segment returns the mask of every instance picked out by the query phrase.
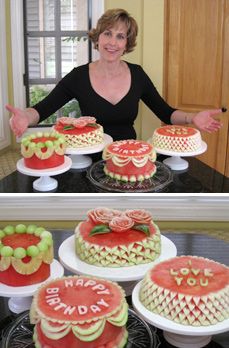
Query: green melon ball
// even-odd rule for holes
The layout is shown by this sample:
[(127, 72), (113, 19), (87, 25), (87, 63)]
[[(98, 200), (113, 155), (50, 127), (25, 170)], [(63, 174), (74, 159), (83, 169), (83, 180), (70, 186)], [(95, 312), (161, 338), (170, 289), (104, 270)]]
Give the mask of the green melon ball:
[(0, 230), (0, 239), (2, 239), (5, 235), (5, 234), (3, 230)]
[(5, 257), (9, 257), (13, 255), (13, 248), (12, 248), (9, 246), (3, 246), (1, 249), (0, 254), (1, 252), (1, 256)]
[(14, 234), (14, 226), (10, 225), (7, 225), (3, 230), (4, 233), (8, 235), (10, 235)]
[(37, 227), (34, 233), (35, 235), (39, 237), (43, 231), (44, 231), (46, 230), (42, 227)]
[(45, 231), (42, 232), (40, 236), (43, 240), (43, 238), (48, 238), (52, 239), (52, 235), (51, 232), (45, 230)]
[(31, 257), (35, 257), (39, 254), (39, 250), (37, 246), (33, 245), (28, 247), (26, 253), (27, 251), (27, 255)]
[(14, 257), (17, 259), (21, 259), (25, 257), (26, 257), (26, 250), (24, 248), (20, 247), (19, 247), (15, 249), (14, 252)]
[(27, 228), (26, 232), (29, 234), (34, 234), (36, 229), (37, 229), (37, 226), (33, 224), (31, 224), (27, 226)]
[(36, 135), (35, 134), (31, 134), (30, 137), (30, 139), (36, 139)]
[(23, 224), (18, 224), (17, 226), (16, 224), (15, 231), (17, 233), (25, 233), (26, 231), (26, 226)]
[(37, 148), (44, 148), (45, 146), (45, 144), (41, 142), (39, 142), (36, 144)]
[(29, 147), (31, 149), (37, 148), (36, 147), (36, 143), (32, 142), (30, 142)]
[(37, 132), (36, 135), (37, 138), (39, 138), (43, 137), (43, 133), (41, 132)]
[(53, 244), (53, 240), (49, 237), (45, 237), (47, 238), (42, 238), (42, 242), (45, 242), (48, 246), (52, 246)]
[(38, 243), (37, 246), (39, 249), (39, 250), (43, 252), (48, 250), (48, 244), (44, 241), (42, 241)]
[(53, 146), (53, 142), (51, 140), (47, 140), (45, 143), (46, 147), (48, 148), (52, 148)]

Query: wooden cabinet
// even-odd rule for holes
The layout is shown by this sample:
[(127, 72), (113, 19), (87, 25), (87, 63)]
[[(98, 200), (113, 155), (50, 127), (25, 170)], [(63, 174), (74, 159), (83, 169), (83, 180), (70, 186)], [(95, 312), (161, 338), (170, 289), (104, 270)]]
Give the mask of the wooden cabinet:
[(218, 117), (224, 125), (219, 132), (212, 134), (202, 133), (203, 140), (207, 142), (208, 148), (206, 152), (197, 157), (202, 161), (223, 174), (229, 176), (229, 101), (229, 0), (165, 0), (165, 33), (164, 78), (164, 97), (171, 105), (182, 110), (193, 112), (213, 108), (227, 107), (228, 111), (222, 114)]

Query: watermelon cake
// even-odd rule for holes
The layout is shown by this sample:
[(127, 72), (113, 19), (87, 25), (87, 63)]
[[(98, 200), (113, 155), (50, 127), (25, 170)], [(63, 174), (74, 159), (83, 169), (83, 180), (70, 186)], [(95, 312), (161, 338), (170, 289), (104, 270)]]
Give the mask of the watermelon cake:
[(128, 317), (128, 306), (126, 301), (124, 292), (118, 284), (110, 281), (94, 277), (82, 276), (69, 276), (50, 281), (39, 288), (33, 299), (30, 312), (30, 322), (35, 325), (33, 338), (36, 346), (40, 348), (48, 347), (57, 348), (61, 347), (88, 348), (121, 348), (125, 346), (128, 337), (128, 333), (126, 329), (126, 324)]
[(121, 181), (130, 182), (142, 181), (150, 178), (154, 175), (156, 171), (156, 167), (155, 163), (156, 159), (156, 153), (153, 146), (147, 142), (136, 140), (132, 140), (127, 140), (117, 141), (108, 145), (104, 148), (102, 157), (105, 161), (104, 171), (106, 175), (110, 177)]
[(130, 210), (122, 211), (99, 207), (88, 212), (88, 218), (77, 226), (75, 230), (75, 248), (77, 256), (86, 263), (102, 267), (119, 267), (132, 266), (142, 264), (149, 263), (155, 260), (160, 256), (161, 250), (161, 237), (159, 229), (156, 224), (152, 221), (152, 217), (150, 213), (144, 210)]
[(26, 226), (23, 224), (19, 224), (15, 226), (9, 225), (0, 230), (0, 283), (15, 287), (36, 284), (46, 280), (50, 275), (50, 265), (53, 261), (53, 243), (52, 234), (44, 228), (33, 225)]
[(178, 125), (168, 125), (166, 126), (160, 127), (155, 130), (152, 139), (152, 143), (155, 148), (160, 150), (164, 150), (174, 152), (188, 153), (189, 152), (195, 152), (201, 149), (202, 145), (202, 140), (201, 136), (200, 131), (194, 128)]
[(30, 134), (24, 137), (21, 142), (21, 153), (24, 159), (24, 165), (29, 168), (34, 169), (45, 169), (57, 167), (64, 163), (64, 156), (66, 148), (65, 137), (54, 131), (51, 132), (38, 132), (35, 134)]
[(64, 135), (68, 148), (81, 148), (93, 146), (98, 145), (104, 142), (104, 136), (103, 127), (96, 122), (96, 118), (89, 116), (83, 116), (78, 118), (66, 117), (62, 117), (58, 119), (56, 124), (53, 128), (60, 134)]
[(202, 257), (192, 256), (179, 256), (156, 264), (152, 269), (148, 271), (142, 282), (139, 295), (139, 298), (143, 305), (150, 311), (161, 316), (180, 324), (194, 326), (204, 326), (213, 325), (229, 318), (229, 268), (224, 265)]

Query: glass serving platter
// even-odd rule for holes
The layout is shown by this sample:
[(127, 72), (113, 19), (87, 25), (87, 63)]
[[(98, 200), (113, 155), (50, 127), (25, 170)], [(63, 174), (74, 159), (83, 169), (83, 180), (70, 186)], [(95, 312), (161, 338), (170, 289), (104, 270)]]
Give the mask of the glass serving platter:
[[(136, 313), (133, 310), (129, 309), (129, 312), (127, 325), (128, 335), (128, 341), (125, 348), (159, 348), (160, 342), (158, 337), (153, 327), (151, 330), (146, 322), (138, 317)], [(23, 314), (19, 315), (17, 319), (9, 325), (9, 326), (2, 335), (2, 348), (35, 348), (32, 338), (34, 325), (30, 324), (29, 316), (29, 312), (24, 312)]]
[(101, 192), (129, 192), (136, 193), (143, 192), (141, 193), (148, 192), (156, 192), (163, 191), (173, 180), (173, 175), (171, 169), (163, 163), (157, 161), (155, 162), (157, 170), (153, 177), (145, 180), (141, 182), (136, 182), (132, 183), (128, 182), (122, 182), (116, 179), (111, 178), (105, 174), (103, 169), (104, 167), (105, 161), (101, 160), (101, 161), (95, 163), (88, 169), (87, 173), (87, 177), (94, 186)]

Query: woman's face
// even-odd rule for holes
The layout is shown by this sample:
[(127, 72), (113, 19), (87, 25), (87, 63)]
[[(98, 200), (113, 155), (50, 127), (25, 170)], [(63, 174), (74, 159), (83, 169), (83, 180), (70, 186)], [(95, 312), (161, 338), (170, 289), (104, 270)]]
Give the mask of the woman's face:
[(98, 44), (98, 49), (102, 58), (109, 61), (115, 61), (120, 60), (120, 59), (124, 52), (126, 47), (127, 41), (127, 28), (125, 24), (121, 22), (118, 22), (115, 26), (107, 29), (99, 35)]

